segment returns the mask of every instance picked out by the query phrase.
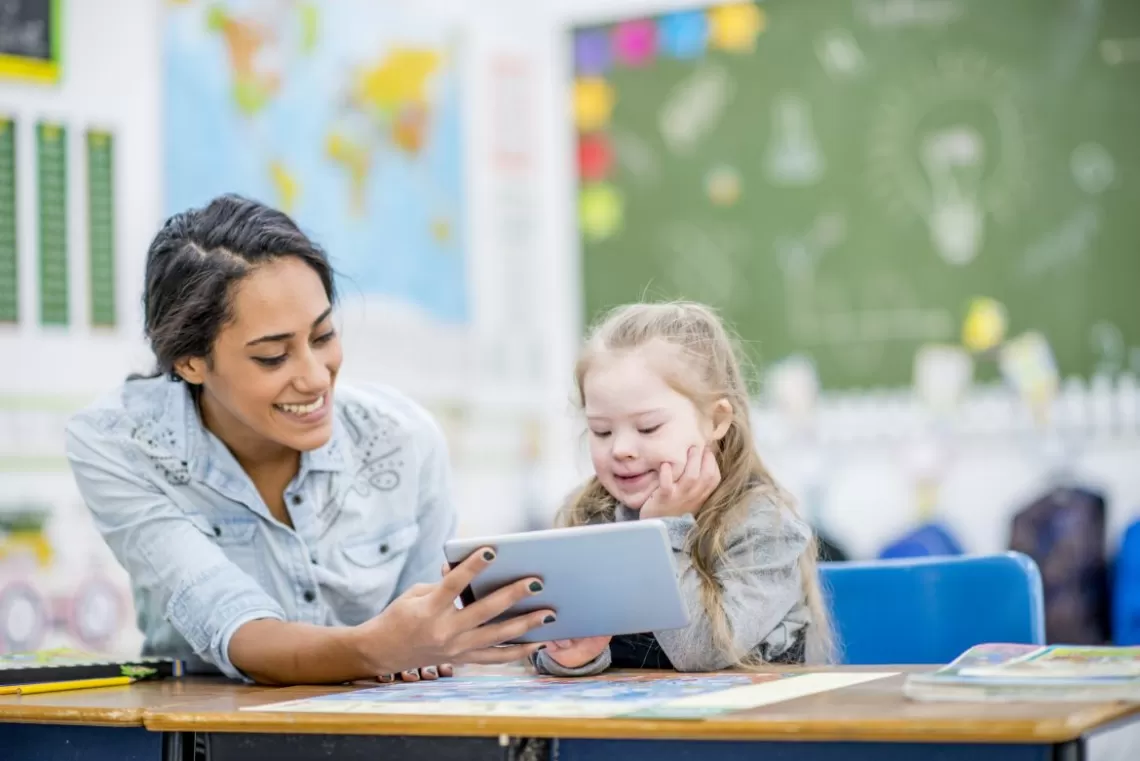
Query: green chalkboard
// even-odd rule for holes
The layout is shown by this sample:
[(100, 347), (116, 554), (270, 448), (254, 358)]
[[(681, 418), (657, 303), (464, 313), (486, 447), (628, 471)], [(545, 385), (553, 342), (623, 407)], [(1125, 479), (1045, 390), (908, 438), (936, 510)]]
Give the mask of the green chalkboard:
[(578, 206), (585, 318), (615, 304), (645, 298), (692, 298), (712, 303), (728, 317), (761, 366), (797, 352), (810, 354), (827, 389), (909, 385), (918, 348), (929, 343), (960, 343), (965, 310), (974, 297), (993, 297), (1007, 309), (1009, 336), (1035, 329), (1047, 336), (1064, 376), (1140, 367), (1140, 1), (1116, 0), (775, 0), (727, 5), (573, 29), (575, 130), (578, 143)]

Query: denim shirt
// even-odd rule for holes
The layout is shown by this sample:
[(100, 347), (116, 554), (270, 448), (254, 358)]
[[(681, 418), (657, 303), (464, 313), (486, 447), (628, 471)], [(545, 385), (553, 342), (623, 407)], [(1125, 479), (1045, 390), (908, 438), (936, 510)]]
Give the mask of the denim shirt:
[(130, 576), (139, 628), (145, 636), (144, 653), (184, 658), (190, 667), (245, 679), (228, 657), (229, 641), (240, 626), (259, 618), (323, 625), (357, 625), (376, 615), (393, 599), (415, 584), (439, 580), (444, 543), (456, 530), (446, 446), (441, 430), (425, 410), (395, 391), (384, 387), (352, 388), (340, 382), (334, 393), (334, 431), (327, 444), (301, 455), (299, 471), (283, 493), (294, 528), (273, 518), (253, 483), (224, 444), (203, 427), (187, 385), (163, 378), (128, 381), (115, 393), (79, 413), (67, 424), (67, 453), (79, 490), (102, 536)]

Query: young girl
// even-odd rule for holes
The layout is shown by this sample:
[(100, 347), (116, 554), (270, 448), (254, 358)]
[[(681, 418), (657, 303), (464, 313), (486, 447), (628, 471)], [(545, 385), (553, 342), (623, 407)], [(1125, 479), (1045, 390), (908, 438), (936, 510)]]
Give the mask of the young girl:
[(591, 457), (595, 474), (568, 502), (558, 520), (562, 526), (654, 518), (665, 521), (676, 555), (681, 586), (689, 608), (691, 624), (686, 628), (634, 635), (551, 642), (531, 660), (539, 673), (561, 676), (593, 675), (611, 667), (708, 671), (773, 663), (790, 664), (826, 659), (830, 645), (828, 619), (817, 579), (815, 539), (756, 453), (749, 418), (748, 392), (726, 328), (709, 308), (691, 303), (635, 304), (616, 309), (594, 330), (576, 367), (576, 388), (588, 422)]

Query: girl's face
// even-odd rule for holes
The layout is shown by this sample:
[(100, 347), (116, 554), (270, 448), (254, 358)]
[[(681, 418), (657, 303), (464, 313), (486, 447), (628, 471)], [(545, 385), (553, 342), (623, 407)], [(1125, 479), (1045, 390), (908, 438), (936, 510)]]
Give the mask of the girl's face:
[(639, 510), (658, 486), (658, 472), (662, 463), (671, 462), (674, 480), (685, 467), (690, 447), (702, 448), (725, 434), (731, 419), (731, 408), (727, 402), (718, 403), (713, 417), (704, 413), (687, 397), (670, 386), (650, 359), (672, 360), (662, 346), (651, 346), (627, 352), (604, 354), (596, 359), (583, 378), (585, 413), (588, 421), (591, 458), (596, 476), (609, 493), (627, 507)]

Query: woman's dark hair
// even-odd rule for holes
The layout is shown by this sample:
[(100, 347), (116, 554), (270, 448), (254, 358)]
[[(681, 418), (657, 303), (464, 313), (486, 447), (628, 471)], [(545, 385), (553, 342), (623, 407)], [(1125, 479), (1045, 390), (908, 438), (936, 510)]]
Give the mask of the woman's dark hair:
[(165, 373), (175, 379), (174, 362), (187, 357), (210, 358), (213, 345), (222, 327), (232, 319), (232, 288), (257, 266), (284, 257), (297, 257), (318, 275), (331, 304), (335, 301), (333, 270), (324, 251), (298, 228), (289, 216), (264, 204), (235, 195), (222, 195), (201, 208), (188, 210), (170, 217), (152, 241), (148, 251), (143, 301), (145, 333), (157, 361), (157, 371), (151, 378)]

